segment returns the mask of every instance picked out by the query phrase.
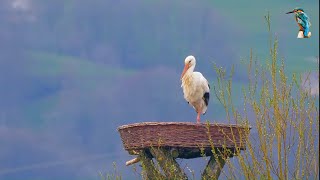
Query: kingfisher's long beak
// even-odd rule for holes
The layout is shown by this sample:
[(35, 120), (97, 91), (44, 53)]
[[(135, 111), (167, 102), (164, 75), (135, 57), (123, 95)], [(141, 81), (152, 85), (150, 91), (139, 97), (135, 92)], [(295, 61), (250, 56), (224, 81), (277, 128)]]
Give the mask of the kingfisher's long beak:
[(286, 14), (294, 13), (294, 11), (289, 11), (291, 12), (287, 12)]
[(181, 75), (181, 79), (182, 79), (186, 72), (189, 68), (190, 67), (189, 64), (185, 64), (183, 71)]

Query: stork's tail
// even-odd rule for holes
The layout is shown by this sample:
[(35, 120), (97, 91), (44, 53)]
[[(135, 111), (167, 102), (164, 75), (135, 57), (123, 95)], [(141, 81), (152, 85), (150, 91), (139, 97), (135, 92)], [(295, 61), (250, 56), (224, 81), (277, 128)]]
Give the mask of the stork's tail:
[(207, 106), (205, 106), (207, 105), (203, 106), (202, 111), (203, 116), (205, 114), (207, 110)]

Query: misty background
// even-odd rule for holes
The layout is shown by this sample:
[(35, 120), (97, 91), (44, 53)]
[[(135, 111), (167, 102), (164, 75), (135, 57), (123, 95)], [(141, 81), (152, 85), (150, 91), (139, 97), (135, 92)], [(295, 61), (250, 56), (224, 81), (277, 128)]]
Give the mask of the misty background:
[[(125, 161), (132, 159), (123, 148), (117, 127), (125, 124), (148, 121), (195, 121), (196, 115), (193, 109), (185, 102), (180, 85), (180, 77), (184, 64), (184, 58), (189, 55), (194, 55), (197, 60), (196, 70), (202, 72), (212, 85), (216, 79), (213, 64), (229, 69), (234, 64), (236, 68), (233, 84), (236, 105), (241, 106), (241, 88), (247, 84), (246, 67), (242, 65), (241, 60), (248, 59), (250, 47), (263, 65), (268, 54), (268, 34), (264, 17), (270, 11), (272, 33), (279, 38), (279, 56), (285, 59), (288, 76), (294, 72), (304, 74), (311, 71), (314, 93), (319, 93), (319, 88), (316, 70), (319, 66), (316, 62), (319, 55), (319, 1), (315, 0), (293, 4), (290, 0), (249, 1), (251, 0), (217, 2), (215, 1), (177, 0), (133, 1), (123, 0), (0, 0), (0, 7), (0, 179), (8, 180), (15, 179), (99, 179), (99, 172), (111, 172), (115, 162), (124, 179), (139, 178), (130, 167), (125, 167)], [(298, 28), (292, 15), (284, 14), (297, 6), (302, 7), (310, 17), (312, 37), (308, 39), (297, 39)], [(222, 107), (212, 93), (208, 111), (201, 119), (213, 122), (226, 122)], [(189, 167), (200, 171), (206, 162), (192, 160)]]

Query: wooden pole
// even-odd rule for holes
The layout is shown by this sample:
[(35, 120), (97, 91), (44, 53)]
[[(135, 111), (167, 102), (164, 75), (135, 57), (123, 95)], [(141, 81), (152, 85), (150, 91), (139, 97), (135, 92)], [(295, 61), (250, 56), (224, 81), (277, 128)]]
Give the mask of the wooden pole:
[(181, 170), (179, 165), (172, 156), (170, 151), (167, 150), (159, 147), (160, 148), (150, 148), (150, 151), (153, 156), (158, 162), (163, 171), (166, 176), (165, 180), (166, 179), (188, 179), (187, 175), (185, 174), (183, 170)]
[(143, 173), (143, 179), (147, 180), (162, 179), (166, 179), (157, 169), (156, 167), (155, 169), (154, 163), (151, 158), (148, 157), (145, 151), (146, 150), (144, 150), (140, 152), (139, 157), (142, 167)]
[(222, 169), (225, 164), (225, 159), (222, 158), (221, 155), (216, 155), (216, 157), (213, 155), (212, 155), (202, 175), (202, 180), (218, 180), (219, 175), (220, 177), (221, 171)]

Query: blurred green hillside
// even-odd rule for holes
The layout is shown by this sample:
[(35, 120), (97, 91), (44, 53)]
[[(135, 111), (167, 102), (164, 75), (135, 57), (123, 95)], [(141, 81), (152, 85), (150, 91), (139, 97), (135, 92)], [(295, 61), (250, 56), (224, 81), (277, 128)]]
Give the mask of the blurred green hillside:
[[(70, 1), (39, 2), (39, 13), (38, 20), (34, 23), (27, 24), (27, 43), (31, 45), (28, 51), (32, 52), (29, 72), (39, 76), (61, 77), (71, 75), (80, 78), (81, 84), (78, 88), (94, 88), (100, 80), (113, 85), (112, 80), (123, 75), (129, 75), (134, 71), (142, 71), (146, 68), (152, 68), (163, 66), (175, 70), (178, 74), (181, 70), (184, 57), (189, 54), (195, 54), (197, 58), (201, 60), (198, 67), (213, 83), (215, 79), (212, 75), (212, 62), (229, 69), (232, 64), (238, 65), (236, 69), (239, 90), (245, 81), (245, 69), (239, 61), (248, 57), (250, 48), (254, 51), (260, 63), (265, 64), (267, 55), (268, 43), (267, 27), (264, 18), (267, 13), (271, 13), (273, 32), (279, 36), (281, 55), (288, 63), (288, 73), (298, 72), (303, 73), (315, 69), (315, 63), (307, 59), (316, 58), (319, 45), (318, 38), (318, 8), (313, 3), (309, 2), (303, 5), (312, 20), (312, 39), (296, 40), (297, 27), (292, 16), (284, 13), (301, 4), (293, 4), (289, 1), (253, 1), (245, 0), (240, 3), (225, 1), (218, 2), (210, 1), (199, 2), (171, 1), (112, 2), (95, 0), (91, 2), (68, 0)], [(96, 76), (95, 80), (89, 79)]]

